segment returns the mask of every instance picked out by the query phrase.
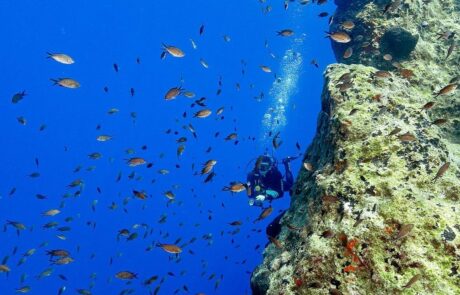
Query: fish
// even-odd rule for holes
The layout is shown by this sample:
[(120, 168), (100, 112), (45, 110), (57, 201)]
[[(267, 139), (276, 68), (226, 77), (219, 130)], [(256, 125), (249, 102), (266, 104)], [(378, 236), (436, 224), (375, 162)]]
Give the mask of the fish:
[(418, 281), (421, 277), (420, 273), (415, 275), (402, 287), (404, 288), (406, 288), (404, 289), (409, 288)]
[(180, 48), (174, 46), (163, 44), (163, 52), (167, 53), (174, 57), (178, 58), (182, 58), (186, 55), (185, 54)]
[(11, 272), (11, 269), (5, 264), (0, 264), (0, 273), (6, 273)]
[(340, 28), (346, 30), (350, 31), (351, 30), (355, 27), (355, 23), (354, 25), (353, 21), (348, 20), (346, 21), (345, 21), (340, 24)]
[(224, 111), (224, 107), (221, 107), (217, 109), (216, 114), (217, 115), (221, 115)]
[(101, 135), (97, 136), (96, 140), (102, 142), (108, 141), (112, 139), (112, 136), (108, 135)]
[(25, 286), (15, 289), (15, 292), (20, 293), (27, 293), (31, 291), (31, 287), (29, 286)]
[(455, 43), (456, 42), (451, 42), (451, 43), (447, 51), (446, 57), (446, 61), (448, 59), (453, 52), (457, 47)]
[(198, 118), (205, 118), (209, 116), (210, 114), (211, 116), (212, 111), (208, 109), (203, 109), (195, 113), (193, 117)]
[(58, 215), (61, 211), (57, 209), (50, 209), (50, 210), (43, 212), (42, 215), (47, 216), (53, 216)]
[(405, 237), (411, 232), (414, 227), (414, 224), (406, 224), (402, 225), (396, 237), (397, 240)]
[(175, 199), (175, 194), (171, 191), (166, 191), (164, 194), (167, 198), (171, 200)]
[(147, 163), (145, 159), (139, 157), (135, 157), (127, 160), (127, 162), (128, 166), (133, 167), (134, 167), (146, 164)]
[(405, 133), (399, 136), (398, 137), (401, 142), (411, 142), (416, 140), (416, 137), (408, 132), (406, 133)]
[(266, 218), (272, 213), (273, 209), (274, 208), (270, 206), (270, 207), (265, 208), (260, 214), (259, 217), (253, 222), (255, 223), (262, 220)]
[(182, 93), (185, 97), (190, 98), (194, 98), (196, 96), (194, 92), (189, 91), (185, 91)]
[(170, 171), (166, 169), (161, 169), (157, 171), (159, 172), (157, 173), (163, 174), (161, 175), (166, 175), (170, 173)]
[(439, 118), (441, 119), (437, 119), (432, 122), (432, 124), (437, 125), (441, 125), (447, 123), (448, 121), (447, 119)]
[(312, 170), (313, 172), (314, 168), (312, 164), (308, 162), (305, 162), (304, 161), (303, 166), (306, 170), (311, 172)]
[(204, 183), (208, 183), (208, 182), (212, 181), (212, 180), (216, 174), (215, 172), (212, 172), (208, 174), (204, 181)]
[(233, 182), (228, 186), (224, 186), (222, 190), (225, 191), (229, 191), (235, 193), (243, 192), (243, 191), (247, 190), (248, 187), (247, 184), (240, 182)]
[(180, 95), (182, 94), (183, 89), (180, 87), (174, 87), (170, 89), (166, 92), (166, 93), (164, 97), (165, 100), (172, 100), (176, 98)]
[(147, 195), (143, 192), (137, 191), (138, 190), (133, 190), (133, 192), (134, 196), (138, 198), (139, 199), (143, 200), (147, 199)]
[(316, 59), (312, 59), (310, 63), (311, 64), (315, 66), (317, 68), (319, 68), (319, 65)]
[(23, 126), (27, 125), (27, 119), (22, 116), (20, 116), (16, 118), (19, 124), (23, 125)]
[(193, 49), (195, 49), (196, 51), (197, 47), (197, 46), (194, 40), (192, 39), (190, 39), (191, 44)]
[(173, 254), (178, 254), (182, 253), (182, 248), (174, 244), (163, 244), (159, 243), (158, 242), (157, 247), (161, 247), (165, 252)]
[(22, 100), (23, 100), (23, 98), (27, 95), (25, 91), (21, 91), (23, 92), (19, 92), (15, 94), (14, 94), (11, 100), (12, 103), (15, 104), (16, 104)]
[(183, 153), (185, 151), (185, 147), (184, 145), (180, 145), (177, 149), (176, 154), (179, 158)]
[(63, 257), (58, 259), (54, 261), (53, 260), (53, 264), (60, 265), (67, 265), (75, 261), (74, 260), (72, 257)]
[(58, 85), (65, 88), (75, 89), (80, 87), (81, 86), (79, 82), (71, 78), (59, 78), (55, 79), (50, 79), (53, 83), (54, 81), (54, 85)]
[(225, 137), (224, 140), (228, 141), (231, 140), (237, 139), (238, 135), (237, 133), (231, 133)]
[(444, 96), (449, 95), (453, 93), (454, 93), (458, 86), (459, 85), (455, 83), (451, 83), (444, 87), (440, 90), (438, 92), (435, 96), (436, 99), (439, 96)]
[(450, 166), (450, 162), (447, 162), (441, 166), (438, 171), (436, 175), (432, 180), (433, 181), (435, 181), (443, 176), (449, 168)]
[(229, 225), (234, 226), (238, 226), (242, 225), (242, 222), (239, 220), (231, 222), (230, 221)]
[(50, 58), (61, 64), (70, 65), (75, 63), (74, 59), (70, 56), (66, 54), (60, 53), (53, 53), (47, 52), (47, 58)]
[(392, 76), (390, 72), (388, 71), (386, 71), (380, 70), (376, 72), (372, 75), (376, 78), (388, 78)]
[(46, 254), (50, 256), (51, 258), (58, 257), (68, 257), (70, 256), (70, 252), (66, 250), (62, 249), (53, 249), (55, 250), (50, 250), (46, 251)]
[(263, 71), (267, 73), (271, 73), (272, 71), (270, 67), (264, 65), (260, 65), (260, 67), (262, 70)]
[(137, 274), (134, 273), (129, 271), (121, 271), (117, 273), (116, 272), (115, 277), (121, 280), (130, 280), (135, 279), (137, 278)]
[(387, 61), (389, 61), (393, 60), (393, 58), (391, 54), (385, 54), (384, 56), (383, 54), (383, 59)]
[(343, 55), (343, 58), (346, 59), (350, 58), (353, 54), (353, 49), (352, 47), (348, 47), (345, 51)]
[(275, 149), (278, 149), (282, 143), (282, 141), (278, 141), (280, 132), (279, 130), (275, 135), (272, 140), (272, 144)]
[(279, 31), (278, 30), (277, 35), (280, 36), (285, 37), (289, 37), (294, 35), (294, 31), (290, 29), (284, 29)]
[(200, 63), (204, 68), (208, 69), (209, 67), (208, 63), (202, 58), (200, 59)]
[(422, 110), (426, 110), (430, 109), (434, 106), (435, 102), (431, 101), (429, 102), (427, 102), (424, 106), (423, 104)]
[(101, 158), (102, 156), (102, 154), (98, 152), (94, 152), (90, 154), (87, 156), (91, 159), (96, 160)]
[(388, 135), (389, 136), (395, 135), (399, 133), (402, 129), (398, 127), (394, 128)]
[(326, 32), (326, 37), (328, 37), (335, 42), (340, 43), (348, 43), (352, 40), (350, 36), (345, 32), (340, 31), (336, 32)]

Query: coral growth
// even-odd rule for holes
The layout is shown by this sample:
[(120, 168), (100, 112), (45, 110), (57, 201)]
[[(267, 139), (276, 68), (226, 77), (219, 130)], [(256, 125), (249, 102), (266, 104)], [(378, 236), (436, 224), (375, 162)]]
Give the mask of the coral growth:
[[(264, 262), (254, 272), (250, 283), (255, 294), (460, 294), (460, 136), (459, 131), (460, 91), (444, 87), (458, 83), (460, 54), (449, 32), (460, 32), (460, 20), (459, 4), (452, 0), (419, 1), (415, 0), (398, 1), (339, 1), (339, 6), (331, 31), (338, 31), (341, 23), (350, 19), (355, 25), (350, 34), (353, 40), (350, 44), (332, 44), (338, 60), (343, 63), (329, 66), (325, 74), (326, 79), (322, 97), (322, 109), (318, 119), (317, 134), (303, 159), (315, 169), (301, 169), (296, 183), (290, 208), (281, 221), (282, 227), (279, 237), (283, 244), (283, 250), (270, 243), (264, 253)], [(390, 27), (412, 40), (412, 47), (399, 57), (387, 47), (381, 51)], [(345, 59), (341, 56), (348, 45), (354, 48), (352, 57)], [(454, 48), (447, 58), (452, 43)]]

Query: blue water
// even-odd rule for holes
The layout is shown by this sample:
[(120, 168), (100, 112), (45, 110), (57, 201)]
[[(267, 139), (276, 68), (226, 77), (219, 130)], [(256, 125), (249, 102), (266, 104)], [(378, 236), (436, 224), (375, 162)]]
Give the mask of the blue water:
[[(299, 4), (291, 1), (288, 11), (283, 10), (283, 1), (234, 0), (230, 1), (179, 0), (133, 1), (0, 1), (1, 70), (0, 93), (1, 152), (0, 161), (0, 222), (17, 221), (28, 227), (19, 233), (10, 225), (1, 232), (0, 258), (12, 271), (0, 274), (0, 294), (14, 294), (17, 287), (30, 286), (30, 294), (57, 294), (60, 288), (65, 287), (65, 294), (77, 294), (77, 288), (99, 294), (151, 294), (160, 285), (159, 294), (189, 293), (222, 294), (250, 294), (249, 280), (251, 271), (262, 261), (262, 253), (266, 243), (265, 226), (283, 209), (289, 207), (289, 195), (273, 203), (274, 213), (267, 220), (253, 224), (261, 209), (248, 206), (246, 193), (232, 194), (221, 190), (232, 181), (244, 181), (251, 168), (250, 161), (266, 150), (279, 159), (304, 152), (315, 133), (325, 66), (333, 61), (329, 40), (324, 38), (328, 19), (317, 17), (321, 11), (333, 12), (333, 5)], [(67, 249), (75, 261), (67, 265), (52, 265), (45, 251), (53, 249)], [(186, 243), (195, 237), (196, 241), (186, 246), (178, 257), (155, 247), (149, 252), (146, 248), (157, 243)], [(180, 97), (171, 101), (164, 101), (166, 90), (178, 85), (197, 94), (195, 98)], [(212, 182), (204, 183), (204, 176), (194, 175), (208, 159), (217, 159)], [(186, 53), (185, 57), (160, 59), (162, 43), (178, 46)], [(199, 97), (207, 97), (206, 104), (214, 113), (207, 118), (198, 119), (191, 116), (202, 107), (190, 106)], [(47, 58), (46, 52), (65, 53), (76, 59), (73, 65), (64, 65)], [(68, 89), (54, 85), (49, 79), (74, 78), (82, 85), (77, 89)], [(267, 133), (271, 130), (279, 131), (283, 144), (274, 152)], [(154, 166), (129, 167), (125, 160), (135, 156), (143, 157)], [(128, 283), (115, 278), (115, 273), (125, 270), (136, 273), (138, 278)], [(176, 156), (177, 138), (187, 136), (186, 148), (181, 158)], [(123, 228), (139, 236), (130, 242), (117, 234)], [(293, 37), (278, 37), (275, 32), (288, 28), (295, 30)], [(25, 90), (26, 96), (17, 104), (11, 104), (12, 95)], [(148, 200), (141, 200), (133, 197), (132, 189), (148, 193)], [(24, 253), (33, 248), (37, 251), (22, 264), (17, 265)], [(232, 132), (238, 132), (238, 144), (223, 139)], [(51, 218), (41, 214), (49, 209), (59, 209), (61, 213)], [(175, 202), (169, 202), (163, 193), (170, 189), (176, 194)], [(114, 137), (109, 142), (99, 142), (95, 138), (103, 133)], [(190, 123), (196, 128), (197, 140), (183, 126)], [(149, 286), (143, 286), (144, 280), (158, 274), (158, 280)], [(84, 181), (83, 187), (67, 188), (76, 178)], [(94, 152), (102, 153), (102, 159), (92, 160), (87, 156)], [(54, 269), (50, 276), (39, 278), (40, 273), (49, 268)], [(224, 120), (214, 114), (219, 107), (224, 107)], [(301, 167), (301, 160), (293, 162), (294, 176)], [(241, 219), (243, 226), (233, 227), (227, 223)], [(262, 72), (260, 65), (271, 66), (272, 73)], [(44, 229), (43, 224), (57, 222), (56, 228)], [(106, 114), (110, 108), (119, 108), (118, 114)], [(169, 169), (169, 175), (159, 175), (158, 169)], [(201, 57), (210, 65), (207, 70), (200, 64)], [(23, 116), (27, 121), (26, 125), (19, 124), (17, 118)], [(309, 63), (312, 59), (318, 60), (319, 69)], [(134, 156), (124, 152), (129, 148), (136, 150)], [(205, 26), (203, 36), (198, 35), (201, 24)], [(272, 5), (272, 12), (264, 13), (267, 5)], [(165, 223), (158, 222), (163, 215), (168, 216)], [(118, 73), (113, 70), (114, 62), (120, 67)], [(70, 227), (69, 231), (59, 231), (58, 227)], [(37, 199), (36, 194), (45, 195), (46, 199)], [(193, 50), (190, 39), (199, 46)], [(224, 34), (232, 39), (225, 43)], [(262, 91), (265, 98), (256, 99)], [(40, 177), (29, 177), (39, 171)], [(116, 209), (108, 209), (114, 201)], [(115, 181), (121, 171), (121, 181)]]

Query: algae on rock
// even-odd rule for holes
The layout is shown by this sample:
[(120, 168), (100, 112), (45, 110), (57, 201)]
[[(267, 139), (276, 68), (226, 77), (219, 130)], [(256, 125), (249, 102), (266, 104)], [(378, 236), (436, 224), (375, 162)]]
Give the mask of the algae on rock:
[[(255, 294), (460, 294), (460, 130), (460, 91), (435, 97), (435, 93), (450, 83), (457, 83), (460, 76), (460, 54), (457, 49), (447, 58), (447, 50), (455, 39), (445, 32), (460, 32), (460, 18), (459, 3), (452, 0), (404, 0), (384, 14), (388, 1), (337, 1), (338, 8), (330, 31), (337, 31), (344, 20), (352, 20), (356, 26), (351, 32), (353, 43), (346, 45), (333, 43), (333, 47), (340, 64), (331, 65), (326, 69), (321, 112), (318, 119), (317, 134), (304, 156), (304, 161), (313, 164), (314, 171), (300, 170), (294, 189), (290, 208), (282, 219), (282, 231), (278, 237), (283, 243), (283, 250), (271, 244), (265, 249), (263, 262), (254, 272), (250, 282)], [(394, 56), (393, 61), (382, 57), (389, 52), (380, 52), (381, 39), (387, 31), (396, 29), (418, 37), (416, 44), (406, 55)], [(346, 46), (354, 46), (354, 57), (347, 59), (341, 58)], [(434, 102), (433, 108), (424, 107), (428, 102)], [(448, 162), (447, 171), (439, 173)]]

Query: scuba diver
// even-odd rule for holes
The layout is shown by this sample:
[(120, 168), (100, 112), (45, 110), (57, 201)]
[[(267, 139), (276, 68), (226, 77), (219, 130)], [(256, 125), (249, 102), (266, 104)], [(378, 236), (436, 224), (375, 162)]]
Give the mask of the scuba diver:
[(285, 191), (290, 191), (293, 184), (293, 175), (290, 166), (290, 161), (298, 157), (288, 157), (283, 159), (283, 163), (285, 168), (285, 174), (284, 179), (277, 166), (277, 161), (272, 157), (266, 155), (262, 155), (257, 158), (254, 168), (247, 176), (247, 191), (249, 199), (249, 205), (263, 207), (263, 202), (266, 200), (270, 201), (281, 198)]

